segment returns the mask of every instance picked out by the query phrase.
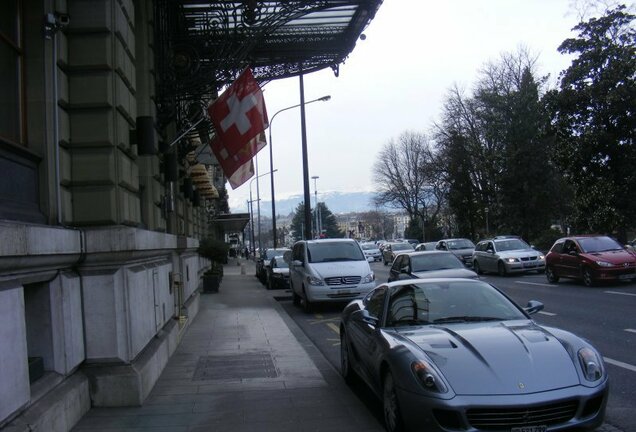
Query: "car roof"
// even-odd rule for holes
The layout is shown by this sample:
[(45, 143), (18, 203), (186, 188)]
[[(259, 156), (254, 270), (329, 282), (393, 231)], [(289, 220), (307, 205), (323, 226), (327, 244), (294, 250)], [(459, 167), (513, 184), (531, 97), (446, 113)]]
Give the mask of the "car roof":
[(455, 256), (452, 252), (448, 251), (440, 250), (427, 250), (425, 251), (401, 252), (396, 256), (406, 255), (413, 256), (428, 255), (445, 254)]
[(325, 239), (302, 240), (298, 242), (303, 242), (315, 244), (319, 243), (340, 242), (353, 242), (358, 243), (355, 239), (349, 238), (329, 238)]

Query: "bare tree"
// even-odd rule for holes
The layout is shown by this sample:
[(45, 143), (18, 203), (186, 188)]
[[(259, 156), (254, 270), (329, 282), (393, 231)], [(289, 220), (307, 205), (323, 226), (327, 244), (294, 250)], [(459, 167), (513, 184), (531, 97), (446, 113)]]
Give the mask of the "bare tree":
[(403, 132), (397, 141), (391, 140), (379, 153), (374, 166), (374, 182), (378, 191), (374, 201), (379, 205), (385, 205), (404, 210), (408, 214), (410, 219), (414, 219), (420, 216), (425, 200), (425, 194), (427, 187), (427, 178), (422, 167), (431, 162), (431, 152), (428, 139), (424, 134), (415, 132)]

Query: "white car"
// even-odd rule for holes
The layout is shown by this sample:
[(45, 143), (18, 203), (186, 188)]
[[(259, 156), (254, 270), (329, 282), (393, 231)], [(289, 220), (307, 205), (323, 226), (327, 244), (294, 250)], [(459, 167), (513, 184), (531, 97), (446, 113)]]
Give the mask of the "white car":
[(361, 243), (360, 245), (362, 250), (364, 254), (367, 258), (373, 258), (373, 261), (381, 261), (382, 259), (382, 253), (377, 245), (373, 243)]
[(306, 312), (310, 311), (313, 303), (320, 302), (336, 302), (362, 298), (376, 286), (375, 276), (370, 267), (368, 260), (363, 253), (358, 242), (352, 239), (319, 239), (315, 240), (302, 240), (295, 243), (291, 252), (287, 252), (283, 258), (289, 263), (290, 273), (290, 284), (294, 305), (302, 305)]

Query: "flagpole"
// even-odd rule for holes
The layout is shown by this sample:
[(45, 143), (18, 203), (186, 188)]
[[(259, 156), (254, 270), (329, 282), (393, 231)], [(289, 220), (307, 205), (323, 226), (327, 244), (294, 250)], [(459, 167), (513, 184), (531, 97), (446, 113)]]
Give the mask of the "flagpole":
[(258, 157), (256, 154), (254, 158), (255, 162), (256, 186), (257, 211), (257, 219), (258, 241), (258, 250), (260, 254), (261, 248), (261, 224), (260, 201), (259, 184), (258, 163)]

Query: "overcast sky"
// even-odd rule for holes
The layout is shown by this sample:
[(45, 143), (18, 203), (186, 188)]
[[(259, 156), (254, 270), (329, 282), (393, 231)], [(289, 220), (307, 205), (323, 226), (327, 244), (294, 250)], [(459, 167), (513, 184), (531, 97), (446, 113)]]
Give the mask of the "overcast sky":
[[(578, 5), (571, 0), (385, 0), (375, 18), (364, 32), (366, 39), (360, 40), (346, 62), (340, 66), (340, 76), (336, 78), (330, 69), (306, 75), (304, 81), (306, 102), (330, 94), (331, 101), (310, 103), (306, 107), (309, 176), (317, 176), (318, 193), (329, 191), (370, 191), (374, 189), (372, 167), (381, 148), (404, 131), (427, 132), (438, 118), (447, 90), (456, 84), (469, 89), (475, 83), (480, 68), (488, 61), (496, 61), (504, 52), (516, 52), (522, 45), (538, 56), (540, 75), (550, 74), (554, 78), (570, 64), (570, 58), (558, 53), (557, 48), (564, 39), (576, 35), (570, 31), (579, 21)], [(278, 114), (270, 123), (275, 174), (275, 196), (279, 198), (303, 194), (300, 112), (298, 107)], [(265, 101), (270, 120), (277, 111), (299, 103), (299, 78), (272, 81), (264, 86)], [(228, 186), (230, 208), (235, 212), (245, 210), (251, 187), (255, 199), (257, 181), (249, 181), (234, 191)], [(259, 174), (268, 173), (270, 164), (268, 146), (257, 154)], [(260, 198), (269, 201), (271, 196), (269, 174), (258, 179)], [(312, 199), (314, 192), (314, 181), (310, 179)]]

